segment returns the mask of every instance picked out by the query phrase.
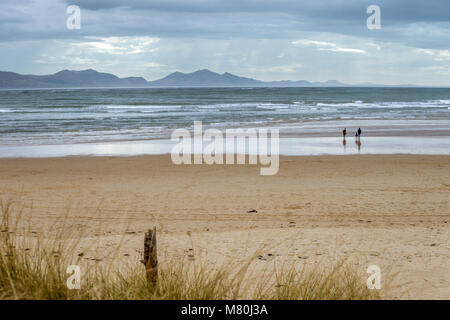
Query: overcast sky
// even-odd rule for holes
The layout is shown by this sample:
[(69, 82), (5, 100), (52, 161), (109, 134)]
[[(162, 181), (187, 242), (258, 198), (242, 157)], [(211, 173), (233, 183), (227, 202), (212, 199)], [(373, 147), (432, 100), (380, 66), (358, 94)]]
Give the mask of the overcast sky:
[[(390, 84), (417, 84), (450, 86), (450, 0), (318, 0), (99, 0), (0, 0), (0, 70), (32, 74), (51, 74), (63, 69), (78, 70), (91, 68), (121, 76), (142, 76), (149, 80), (158, 79), (174, 71), (189, 72), (206, 68), (220, 73), (227, 72), (263, 80), (299, 80), (322, 81), (333, 79), (348, 83), (368, 82)], [(78, 5), (81, 9), (81, 30), (69, 30), (66, 26), (68, 5)], [(378, 5), (381, 9), (381, 29), (369, 30), (366, 25), (367, 16), (366, 10), (369, 5)]]

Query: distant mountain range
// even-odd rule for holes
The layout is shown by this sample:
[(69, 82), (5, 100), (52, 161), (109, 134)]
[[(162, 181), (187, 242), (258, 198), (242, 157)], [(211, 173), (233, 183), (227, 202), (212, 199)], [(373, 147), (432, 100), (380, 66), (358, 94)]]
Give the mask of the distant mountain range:
[(119, 78), (114, 75), (106, 73), (101, 73), (91, 69), (87, 70), (81, 71), (74, 71), (64, 70), (54, 74), (50, 75), (36, 76), (38, 75), (25, 75), (9, 72), (0, 72), (0, 88), (66, 88), (89, 87), (133, 87), (148, 86), (148, 82), (143, 78), (132, 77), (126, 78)]
[[(356, 87), (387, 87), (383, 85), (369, 84), (351, 85), (345, 84), (335, 80), (331, 80), (324, 82), (310, 82), (305, 80), (295, 81), (277, 81), (267, 82), (245, 77), (240, 77), (229, 73), (219, 74), (206, 69), (190, 73), (175, 72), (161, 79), (153, 81), (147, 81), (141, 77), (134, 77), (120, 78), (112, 74), (98, 72), (92, 69), (77, 71), (64, 70), (51, 75), (23, 75), (11, 72), (6, 72), (0, 71), (0, 89), (43, 88), (87, 88), (110, 87)], [(400, 85), (403, 86), (414, 86), (412, 85)]]

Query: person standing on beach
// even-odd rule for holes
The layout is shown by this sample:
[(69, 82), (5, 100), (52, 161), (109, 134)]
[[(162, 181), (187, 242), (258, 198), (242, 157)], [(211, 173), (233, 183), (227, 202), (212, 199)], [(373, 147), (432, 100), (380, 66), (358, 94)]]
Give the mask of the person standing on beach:
[(357, 135), (358, 139), (360, 139), (362, 131), (361, 128), (358, 128)]
[(343, 143), (345, 149), (346, 143), (346, 137), (347, 131), (345, 127), (342, 132), (343, 134)]

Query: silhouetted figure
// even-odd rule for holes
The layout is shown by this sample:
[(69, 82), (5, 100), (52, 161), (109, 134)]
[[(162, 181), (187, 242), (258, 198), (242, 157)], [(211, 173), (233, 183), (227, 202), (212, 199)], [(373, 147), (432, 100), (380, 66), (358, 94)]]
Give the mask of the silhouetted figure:
[(346, 137), (347, 131), (345, 127), (342, 132), (343, 136), (343, 143), (345, 149), (346, 143)]
[(358, 139), (360, 139), (362, 131), (361, 128), (358, 128), (357, 135), (358, 133)]

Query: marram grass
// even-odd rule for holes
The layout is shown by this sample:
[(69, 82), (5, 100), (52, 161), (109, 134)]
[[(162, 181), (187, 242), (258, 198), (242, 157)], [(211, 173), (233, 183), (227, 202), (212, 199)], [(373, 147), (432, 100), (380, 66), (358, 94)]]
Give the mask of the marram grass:
[(13, 207), (10, 202), (5, 203), (1, 202), (0, 247), (0, 299), (34, 299), (38, 300), (57, 299), (105, 299), (110, 300), (121, 299), (168, 299), (175, 300), (182, 299), (205, 300), (240, 299), (293, 299), (297, 300), (308, 299), (381, 299), (381, 291), (367, 289), (365, 280), (367, 276), (345, 261), (341, 261), (327, 267), (314, 267), (307, 270), (293, 264), (268, 262), (268, 267), (255, 273), (252, 266), (257, 260), (255, 256), (240, 265), (230, 260), (219, 266), (211, 266), (201, 262), (193, 262), (183, 258), (171, 259), (160, 264), (157, 286), (153, 287), (147, 284), (144, 267), (138, 259), (120, 270), (114, 270), (114, 264), (104, 267), (90, 265), (82, 274), (81, 288), (77, 290), (69, 290), (66, 284), (69, 275), (65, 272), (68, 265), (83, 264), (82, 258), (75, 254), (78, 243), (75, 237), (67, 237), (67, 229), (60, 225), (51, 237), (34, 236), (30, 238), (19, 234), (20, 211), (13, 215)]

